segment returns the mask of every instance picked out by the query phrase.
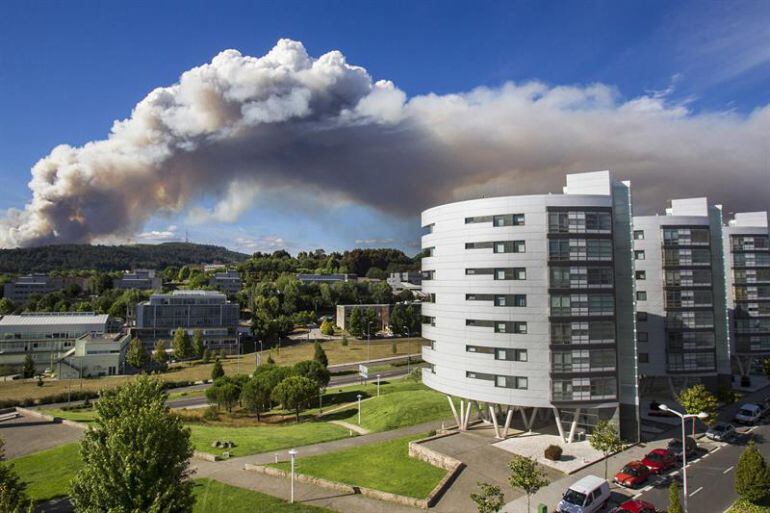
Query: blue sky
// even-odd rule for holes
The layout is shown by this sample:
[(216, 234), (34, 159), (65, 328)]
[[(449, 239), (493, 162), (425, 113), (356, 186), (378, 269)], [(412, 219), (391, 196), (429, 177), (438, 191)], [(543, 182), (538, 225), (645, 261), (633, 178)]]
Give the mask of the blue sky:
[[(206, 62), (224, 49), (235, 48), (247, 55), (263, 56), (282, 36), (302, 41), (312, 57), (339, 48), (351, 63), (364, 66), (375, 79), (390, 79), (409, 97), (431, 93), (445, 94), (536, 79), (555, 86), (601, 83), (614, 87), (622, 98), (660, 94), (696, 113), (727, 111), (742, 116), (770, 102), (770, 2), (449, 2), (291, 1), (261, 2), (78, 2), (6, 0), (0, 4), (0, 175), (5, 186), (0, 189), (0, 209), (22, 208), (29, 199), (30, 168), (60, 142), (78, 146), (106, 136), (114, 120), (129, 117), (132, 107), (155, 87), (174, 83), (183, 71)], [(418, 211), (397, 216), (354, 203), (330, 204), (309, 216), (298, 203), (264, 199), (232, 223), (207, 222), (193, 225), (186, 214), (154, 216), (135, 240), (158, 240), (183, 237), (186, 229), (194, 241), (216, 243), (247, 251), (285, 246), (291, 250), (316, 248), (343, 249), (358, 246), (396, 246), (413, 253), (417, 251)], [(217, 199), (203, 195), (196, 204), (211, 208)]]

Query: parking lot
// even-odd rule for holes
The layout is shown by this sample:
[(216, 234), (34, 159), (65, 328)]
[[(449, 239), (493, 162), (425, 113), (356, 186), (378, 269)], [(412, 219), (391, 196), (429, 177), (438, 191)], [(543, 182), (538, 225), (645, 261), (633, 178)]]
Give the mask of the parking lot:
[(53, 423), (40, 417), (23, 415), (20, 417), (0, 423), (0, 435), (5, 441), (5, 455), (8, 459), (36, 452), (79, 440), (83, 433), (82, 429), (58, 423)]

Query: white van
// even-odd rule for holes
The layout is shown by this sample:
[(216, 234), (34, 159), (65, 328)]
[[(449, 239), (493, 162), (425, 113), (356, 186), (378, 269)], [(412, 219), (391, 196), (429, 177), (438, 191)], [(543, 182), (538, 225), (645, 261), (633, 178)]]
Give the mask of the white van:
[(593, 475), (589, 475), (581, 479), (569, 487), (562, 499), (559, 503), (557, 509), (557, 513), (593, 513), (603, 509), (608, 502), (610, 497), (610, 490), (609, 483), (604, 479)]
[(759, 422), (763, 414), (762, 408), (756, 404), (746, 403), (741, 406), (734, 418), (736, 423), (755, 425)]

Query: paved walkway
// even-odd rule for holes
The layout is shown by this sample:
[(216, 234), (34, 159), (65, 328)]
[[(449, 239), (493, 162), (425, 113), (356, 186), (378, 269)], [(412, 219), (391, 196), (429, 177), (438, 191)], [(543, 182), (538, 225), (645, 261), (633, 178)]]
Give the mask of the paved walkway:
[(5, 455), (9, 459), (37, 452), (80, 440), (84, 431), (78, 428), (59, 423), (54, 423), (33, 415), (27, 416), (23, 415), (18, 418), (0, 423), (0, 435), (5, 441)]

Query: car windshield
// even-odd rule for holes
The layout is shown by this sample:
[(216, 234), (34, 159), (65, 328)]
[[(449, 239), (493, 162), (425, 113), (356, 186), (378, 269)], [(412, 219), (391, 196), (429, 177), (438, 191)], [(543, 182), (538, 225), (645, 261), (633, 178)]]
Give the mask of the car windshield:
[(582, 506), (586, 498), (585, 494), (576, 491), (571, 489), (569, 489), (565, 494), (563, 498), (566, 502), (576, 505)]
[(657, 453), (651, 453), (647, 455), (646, 458), (651, 461), (660, 461), (664, 458), (663, 457), (661, 454)]
[(633, 466), (626, 466), (622, 468), (622, 473), (634, 476), (637, 476), (639, 473), (639, 467)]
[(753, 416), (754, 412), (751, 410), (746, 409), (742, 409), (738, 412), (742, 415), (747, 416)]

